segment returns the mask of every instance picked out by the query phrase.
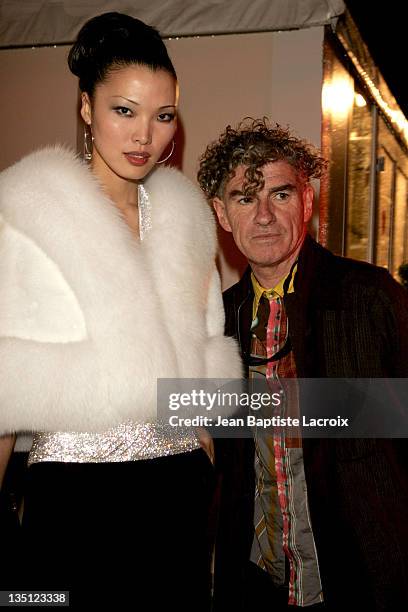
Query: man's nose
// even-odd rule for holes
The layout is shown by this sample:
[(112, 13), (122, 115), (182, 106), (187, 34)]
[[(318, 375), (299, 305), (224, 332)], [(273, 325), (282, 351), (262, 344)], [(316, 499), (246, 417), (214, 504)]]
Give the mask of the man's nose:
[(136, 123), (132, 135), (132, 141), (137, 142), (141, 145), (151, 144), (152, 140), (152, 132), (150, 122), (146, 120), (141, 120)]
[(255, 222), (261, 225), (268, 225), (276, 221), (276, 217), (273, 209), (273, 205), (270, 200), (266, 197), (260, 197), (258, 201), (257, 209), (256, 213)]

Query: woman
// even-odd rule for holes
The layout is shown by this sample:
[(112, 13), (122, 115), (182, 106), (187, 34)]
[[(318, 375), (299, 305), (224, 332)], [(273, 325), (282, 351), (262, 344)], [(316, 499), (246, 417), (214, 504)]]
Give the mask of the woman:
[(29, 458), (23, 525), (27, 565), (20, 588), (69, 590), (71, 607), (98, 602), (167, 604), (168, 609), (207, 609), (209, 597), (209, 556), (206, 527), (213, 475), (211, 463), (195, 431), (171, 428), (156, 418), (157, 378), (239, 377), (240, 367), (235, 345), (223, 336), (223, 314), (214, 259), (216, 244), (213, 220), (200, 194), (177, 170), (156, 167), (173, 150), (176, 126), (177, 84), (175, 72), (164, 45), (156, 30), (124, 14), (108, 13), (91, 19), (81, 30), (68, 58), (71, 71), (78, 76), (81, 93), (81, 114), (88, 131), (86, 156), (90, 167), (59, 146), (35, 152), (0, 175), (1, 248), (0, 277), (0, 396), (3, 467), (12, 447), (11, 432), (36, 431)]

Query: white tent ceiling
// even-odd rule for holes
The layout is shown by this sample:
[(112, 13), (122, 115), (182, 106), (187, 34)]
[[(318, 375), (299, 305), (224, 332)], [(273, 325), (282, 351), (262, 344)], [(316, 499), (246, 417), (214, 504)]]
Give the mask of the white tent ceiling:
[(235, 33), (295, 29), (330, 23), (346, 10), (343, 0), (118, 0), (109, 1), (97, 0), (0, 0), (0, 48), (69, 43), (73, 41), (81, 25), (92, 16), (109, 11), (116, 11), (130, 14), (158, 28), (163, 37)]

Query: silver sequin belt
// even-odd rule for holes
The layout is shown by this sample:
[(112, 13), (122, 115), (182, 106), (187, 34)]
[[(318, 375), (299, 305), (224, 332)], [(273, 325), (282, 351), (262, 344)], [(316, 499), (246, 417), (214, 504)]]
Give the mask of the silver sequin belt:
[(119, 462), (151, 459), (191, 451), (201, 447), (196, 434), (193, 428), (178, 428), (156, 422), (140, 424), (128, 421), (101, 433), (53, 432), (39, 432), (34, 435), (32, 448), (29, 454), (28, 465), (45, 461), (86, 463)]

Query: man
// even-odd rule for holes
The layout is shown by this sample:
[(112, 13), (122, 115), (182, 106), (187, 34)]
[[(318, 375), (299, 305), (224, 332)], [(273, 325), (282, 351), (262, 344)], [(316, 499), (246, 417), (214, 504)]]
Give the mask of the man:
[[(321, 177), (326, 165), (312, 147), (278, 126), (271, 128), (264, 119), (241, 124), (236, 130), (228, 127), (218, 141), (209, 146), (201, 161), (198, 179), (225, 230), (232, 233), (237, 245), (250, 264), (242, 279), (225, 293), (226, 333), (238, 339), (248, 376), (278, 383), (285, 378), (375, 378), (408, 377), (408, 301), (406, 293), (384, 269), (332, 255), (307, 234), (306, 226), (312, 215), (313, 190), (308, 180)], [(275, 433), (263, 435), (255, 431), (253, 439), (216, 440), (216, 460), (220, 473), (220, 501), (215, 563), (215, 610), (288, 610), (294, 606), (330, 610), (358, 609), (370, 611), (403, 610), (407, 602), (407, 555), (408, 543), (406, 521), (407, 486), (403, 440), (379, 439), (302, 439)], [(298, 414), (302, 414), (302, 396), (295, 391), (286, 402)]]

